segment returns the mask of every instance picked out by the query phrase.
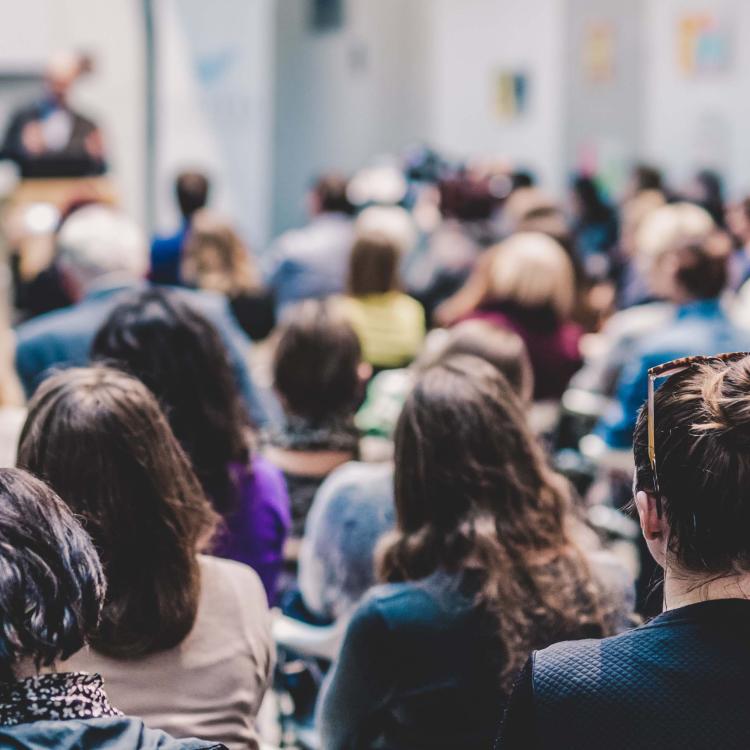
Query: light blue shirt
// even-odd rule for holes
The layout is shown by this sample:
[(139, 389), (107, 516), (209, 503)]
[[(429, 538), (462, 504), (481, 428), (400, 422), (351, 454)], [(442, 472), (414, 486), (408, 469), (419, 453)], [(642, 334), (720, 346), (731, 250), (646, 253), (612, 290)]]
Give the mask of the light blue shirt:
[(639, 410), (647, 398), (648, 372), (650, 368), (681, 357), (750, 350), (750, 332), (738, 328), (729, 320), (718, 299), (710, 299), (691, 302), (678, 307), (672, 320), (666, 323), (658, 330), (640, 340), (621, 373), (617, 388), (616, 403), (600, 422), (595, 431), (613, 448), (624, 449), (630, 447)]

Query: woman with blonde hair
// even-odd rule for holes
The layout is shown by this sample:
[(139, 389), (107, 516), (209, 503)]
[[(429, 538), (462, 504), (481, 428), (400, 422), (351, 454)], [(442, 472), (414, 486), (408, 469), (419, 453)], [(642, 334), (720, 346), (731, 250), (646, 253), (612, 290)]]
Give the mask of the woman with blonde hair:
[(539, 400), (560, 398), (570, 378), (581, 365), (579, 346), (582, 329), (571, 320), (576, 298), (575, 271), (568, 255), (559, 243), (547, 235), (536, 232), (520, 232), (488, 250), (463, 288), (438, 310), (441, 322), (450, 325), (464, 319), (482, 319), (520, 334), (528, 349), (535, 378), (534, 399)]
[(250, 337), (257, 340), (265, 338), (275, 325), (274, 307), (272, 297), (262, 286), (260, 275), (251, 252), (231, 225), (216, 214), (208, 210), (202, 210), (195, 213), (183, 253), (181, 276), (186, 285), (221, 294), (227, 297), (237, 321)]

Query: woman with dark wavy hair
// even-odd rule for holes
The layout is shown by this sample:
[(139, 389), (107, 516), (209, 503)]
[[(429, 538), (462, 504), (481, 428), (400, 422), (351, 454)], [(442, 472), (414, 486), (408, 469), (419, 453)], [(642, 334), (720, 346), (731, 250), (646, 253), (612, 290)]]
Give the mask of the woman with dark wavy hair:
[(200, 554), (209, 544), (218, 519), (152, 394), (139, 380), (113, 369), (97, 367), (63, 371), (42, 383), (31, 402), (19, 445), (19, 463), (48, 482), (81, 518), (103, 561), (108, 587), (101, 621), (89, 640), (91, 648), (74, 655), (65, 666), (104, 675), (114, 702), (129, 714), (142, 716), (147, 724), (180, 736), (200, 736), (227, 744), (233, 750), (257, 748), (254, 720), (269, 678), (273, 654), (265, 595), (259, 578), (248, 566)]
[(251, 566), (260, 575), (270, 602), (274, 602), (277, 580), (282, 564), (282, 551), (291, 521), (287, 489), (281, 472), (253, 450), (253, 434), (233, 376), (226, 350), (218, 332), (208, 320), (184, 301), (178, 293), (154, 289), (136, 293), (117, 306), (97, 334), (92, 347), (92, 356), (130, 373), (146, 384), (159, 400), (175, 435), (188, 455), (205, 492), (224, 521), (214, 544), (213, 553)]
[(462, 355), (436, 365), (422, 375), (405, 404), (395, 434), (395, 492), (397, 530), (382, 546), (379, 567), (384, 586), (375, 589), (354, 614), (321, 709), (321, 727), (325, 749), (390, 747), (399, 750), (416, 747), (478, 749), (490, 748), (513, 680), (532, 649), (566, 638), (609, 634), (616, 628), (616, 613), (603, 584), (592, 574), (584, 550), (576, 544), (568, 485), (549, 468), (542, 451), (529, 432), (521, 404), (504, 377), (487, 362)]
[(94, 750), (118, 747), (145, 750), (158, 747), (164, 750), (219, 750), (219, 745), (194, 740), (176, 741), (162, 732), (145, 728), (141, 719), (126, 717), (110, 703), (99, 675), (57, 670), (57, 664), (79, 650), (90, 636), (95, 635), (105, 595), (105, 576), (91, 540), (62, 500), (44, 483), (20, 469), (0, 469), (0, 746), (36, 750), (67, 747)]

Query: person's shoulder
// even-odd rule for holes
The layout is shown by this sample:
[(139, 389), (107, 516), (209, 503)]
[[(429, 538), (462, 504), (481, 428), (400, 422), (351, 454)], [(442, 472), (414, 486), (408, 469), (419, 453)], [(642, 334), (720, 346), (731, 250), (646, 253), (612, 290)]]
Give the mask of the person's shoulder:
[(438, 580), (439, 574), (434, 574), (425, 580), (382, 584), (371, 589), (362, 605), (365, 611), (373, 614), (377, 613), (391, 628), (403, 628), (409, 630), (440, 628), (447, 626), (449, 622), (463, 617), (471, 606), (464, 598), (452, 595), (455, 583), (447, 580), (442, 583)]
[(237, 606), (255, 608), (259, 606), (266, 607), (266, 597), (261, 580), (256, 572), (248, 565), (235, 561), (208, 555), (199, 555), (199, 562), (201, 573), (201, 584), (212, 599), (220, 600), (227, 606)]
[(57, 310), (51, 311), (30, 319), (19, 324), (15, 329), (17, 340), (19, 346), (46, 336), (67, 331), (70, 327), (69, 322), (79, 317), (79, 312), (75, 305)]
[(0, 727), (0, 746), (5, 747), (79, 747), (91, 750), (104, 750), (111, 747), (120, 747), (132, 750), (215, 750), (226, 750), (225, 746), (219, 743), (192, 738), (177, 739), (161, 730), (147, 727), (141, 718), (126, 716), (114, 716), (88, 719), (47, 720)]
[[(318, 492), (319, 495), (329, 495), (344, 492), (350, 488), (355, 491), (376, 486), (390, 485), (393, 475), (393, 465), (387, 462), (379, 463), (368, 463), (361, 461), (348, 461), (331, 472), (322, 484)], [(357, 492), (358, 497), (363, 493)]]
[(532, 654), (535, 681), (546, 674), (558, 682), (568, 680), (573, 684), (587, 684), (592, 672), (600, 668), (603, 653), (606, 652), (608, 663), (617, 663), (619, 654), (623, 660), (627, 661), (629, 656), (654, 638), (662, 637), (657, 626), (648, 623), (616, 635), (601, 639), (587, 639), (559, 642)]

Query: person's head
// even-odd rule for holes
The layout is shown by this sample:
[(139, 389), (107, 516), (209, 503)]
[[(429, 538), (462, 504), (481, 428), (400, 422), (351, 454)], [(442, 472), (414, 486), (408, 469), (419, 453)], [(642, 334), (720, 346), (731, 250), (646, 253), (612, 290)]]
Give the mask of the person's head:
[(664, 381), (655, 393), (654, 407), (655, 459), (658, 495), (648, 452), (648, 419), (646, 407), (641, 411), (634, 434), (635, 482), (636, 503), (645, 537), (651, 553), (660, 565), (685, 578), (703, 582), (714, 578), (750, 572), (750, 358), (742, 357), (730, 362), (716, 360), (694, 365)]
[(310, 195), (311, 213), (315, 215), (325, 213), (338, 213), (346, 215), (354, 214), (354, 209), (347, 196), (348, 180), (342, 175), (334, 173), (322, 176), (315, 181)]
[(105, 592), (104, 575), (94, 545), (71, 511), (50, 487), (21, 469), (0, 469), (0, 681), (7, 682), (25, 676), (24, 672), (53, 667), (56, 662), (67, 659), (79, 650), (96, 631)]
[(356, 240), (352, 249), (349, 266), (348, 291), (351, 295), (357, 297), (375, 294), (382, 294), (398, 289), (400, 285), (399, 276), (400, 252), (398, 247), (387, 236), (374, 234)]
[(195, 171), (183, 171), (177, 177), (175, 183), (175, 194), (180, 211), (184, 219), (189, 220), (199, 210), (205, 207), (208, 200), (210, 185), (208, 178), (205, 174)]
[(133, 658), (177, 646), (191, 630), (196, 616), (200, 587), (197, 553), (210, 541), (216, 518), (187, 459), (151, 392), (140, 381), (119, 371), (101, 367), (65, 370), (42, 382), (29, 405), (29, 413), (19, 441), (18, 464), (46, 481), (68, 504), (83, 523), (101, 557), (107, 580), (107, 596), (100, 625), (90, 641), (95, 650), (114, 657)]
[(642, 191), (663, 191), (663, 179), (661, 171), (656, 167), (652, 165), (642, 163), (636, 165), (633, 169), (631, 180), (632, 187), (631, 191), (634, 195)]
[(362, 387), (360, 375), (361, 353), (359, 340), (351, 325), (335, 305), (328, 302), (310, 300), (298, 304), (289, 310), (279, 326), (273, 358), (273, 376), (275, 388), (287, 413), (319, 424), (331, 418), (352, 413), (358, 404)]
[(670, 293), (673, 275), (670, 265), (669, 256), (678, 247), (692, 243), (702, 243), (715, 229), (715, 224), (710, 215), (702, 208), (686, 201), (662, 206), (648, 212), (640, 223), (634, 238), (635, 260), (638, 270), (648, 282), (653, 294), (659, 297), (667, 297)]
[(732, 242), (727, 234), (718, 230), (702, 240), (689, 241), (678, 246), (665, 257), (662, 270), (667, 276), (668, 290), (667, 299), (680, 304), (691, 301), (717, 299), (725, 289), (729, 278), (729, 260), (732, 250)]
[(621, 209), (621, 234), (620, 243), (622, 251), (627, 258), (633, 258), (637, 252), (637, 240), (641, 225), (652, 212), (666, 205), (666, 198), (660, 190), (642, 190), (624, 202)]
[(56, 54), (50, 61), (44, 75), (45, 86), (49, 95), (62, 107), (66, 104), (69, 92), (72, 86), (86, 68), (87, 58), (79, 54), (67, 52)]
[(259, 274), (252, 261), (249, 250), (231, 224), (207, 210), (195, 212), (182, 256), (181, 275), (186, 283), (202, 289), (214, 291), (231, 297), (253, 290), (259, 286)]
[(421, 579), (440, 569), (453, 573), (472, 570), (481, 577), (480, 602), (488, 608), (505, 651), (502, 680), (506, 688), (530, 651), (551, 637), (569, 635), (587, 623), (595, 633), (604, 630), (598, 594), (569, 532), (571, 500), (567, 483), (550, 469), (542, 450), (529, 431), (521, 403), (504, 377), (492, 365), (475, 357), (458, 356), (435, 365), (421, 375), (405, 403), (395, 433), (395, 495), (397, 530), (381, 549), (380, 576), (389, 581)]
[(719, 226), (723, 224), (724, 198), (724, 190), (722, 178), (718, 173), (712, 170), (705, 169), (699, 171), (695, 177), (695, 195), (697, 202), (707, 209)]
[(151, 289), (135, 293), (116, 307), (97, 333), (92, 346), (92, 357), (123, 370), (138, 378), (156, 395), (175, 435), (190, 458), (201, 483), (217, 509), (223, 512), (231, 507), (233, 498), (230, 462), (248, 463), (250, 432), (248, 420), (221, 337), (212, 323), (188, 304), (179, 292)]
[(366, 208), (358, 215), (354, 224), (356, 239), (368, 239), (372, 237), (379, 239), (386, 239), (394, 245), (402, 256), (411, 251), (418, 241), (418, 234), (413, 217), (407, 210), (399, 206), (388, 206), (374, 205)]
[(584, 175), (576, 175), (571, 184), (574, 209), (576, 216), (583, 219), (597, 220), (608, 214), (608, 207), (595, 180), (591, 177)]
[(439, 206), (441, 214), (446, 218), (453, 218), (463, 222), (488, 221), (502, 202), (490, 192), (489, 179), (480, 179), (470, 175), (462, 175), (444, 179), (438, 184), (439, 194)]
[(526, 345), (519, 335), (511, 331), (481, 320), (466, 320), (444, 332), (443, 338), (436, 347), (425, 352), (417, 361), (417, 369), (423, 370), (458, 355), (475, 356), (489, 363), (504, 376), (516, 395), (524, 405), (531, 403), (533, 392), (533, 373)]
[(494, 254), (489, 270), (489, 285), (488, 296), (492, 301), (510, 302), (526, 309), (538, 309), (551, 311), (561, 321), (569, 319), (574, 306), (576, 285), (574, 269), (571, 260), (561, 245), (549, 236), (538, 232), (521, 232), (510, 237), (491, 250)]
[(65, 281), (67, 290), (74, 300), (80, 299), (92, 286), (110, 279), (114, 282), (134, 283), (145, 278), (149, 268), (149, 250), (145, 236), (137, 225), (125, 215), (114, 208), (99, 204), (92, 204), (75, 211), (62, 225), (57, 236), (58, 264)]
[(750, 240), (750, 195), (741, 200), (728, 206), (725, 213), (725, 218), (727, 229), (732, 234), (736, 241), (742, 245), (746, 245)]

